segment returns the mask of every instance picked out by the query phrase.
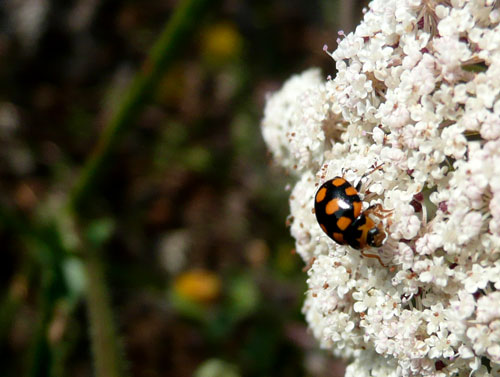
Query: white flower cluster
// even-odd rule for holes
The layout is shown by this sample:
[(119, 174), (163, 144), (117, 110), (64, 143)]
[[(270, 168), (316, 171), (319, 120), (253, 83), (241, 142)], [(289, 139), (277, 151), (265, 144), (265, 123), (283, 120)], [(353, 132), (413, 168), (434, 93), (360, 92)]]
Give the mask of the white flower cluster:
[[(324, 347), (343, 357), (353, 360), (347, 369), (346, 376), (500, 376), (500, 12), (494, 0), (373, 0), (356, 31), (344, 37), (331, 55), (336, 63), (337, 74), (333, 80), (322, 80), (318, 70), (310, 70), (289, 80), (280, 91), (269, 97), (262, 125), (264, 138), (276, 161), (298, 178), (290, 197), (292, 235), (296, 240), (296, 250), (309, 266), (308, 290), (303, 310), (312, 331)], [(382, 166), (362, 179), (363, 209), (377, 203), (393, 213), (383, 222), (388, 234), (383, 247), (369, 251), (379, 254), (389, 267), (383, 267), (377, 260), (363, 258), (357, 250), (337, 244), (323, 233), (313, 213), (315, 192), (320, 184), (336, 176), (342, 176), (355, 185), (365, 173)]]

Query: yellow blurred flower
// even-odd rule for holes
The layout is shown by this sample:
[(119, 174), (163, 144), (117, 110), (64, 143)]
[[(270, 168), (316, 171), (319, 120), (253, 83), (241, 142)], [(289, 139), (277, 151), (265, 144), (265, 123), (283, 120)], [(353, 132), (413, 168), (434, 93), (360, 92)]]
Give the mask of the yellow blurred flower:
[(219, 296), (221, 289), (221, 279), (213, 272), (201, 269), (192, 269), (181, 274), (175, 279), (174, 288), (175, 292), (182, 297), (198, 303), (207, 303), (213, 301)]
[(234, 24), (226, 22), (210, 26), (205, 32), (204, 35), (202, 48), (205, 58), (210, 62), (221, 63), (232, 59), (240, 54), (243, 42), (242, 38)]

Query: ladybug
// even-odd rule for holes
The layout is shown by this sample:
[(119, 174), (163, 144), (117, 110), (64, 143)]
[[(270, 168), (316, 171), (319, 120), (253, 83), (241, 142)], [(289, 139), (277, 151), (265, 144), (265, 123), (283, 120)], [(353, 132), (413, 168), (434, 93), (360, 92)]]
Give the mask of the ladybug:
[(379, 204), (370, 207), (362, 212), (362, 202), (358, 194), (362, 181), (355, 187), (342, 177), (338, 176), (327, 181), (320, 186), (315, 195), (315, 214), (318, 222), (323, 231), (332, 239), (339, 244), (344, 245), (348, 245), (360, 251), (363, 256), (373, 258), (377, 258), (384, 267), (384, 265), (379, 256), (374, 254), (368, 254), (363, 251), (371, 247), (380, 247), (386, 238), (386, 234), (382, 222), (376, 224), (370, 216), (372, 214), (382, 219), (388, 216), (381, 213), (384, 212), (393, 212), (384, 210)]

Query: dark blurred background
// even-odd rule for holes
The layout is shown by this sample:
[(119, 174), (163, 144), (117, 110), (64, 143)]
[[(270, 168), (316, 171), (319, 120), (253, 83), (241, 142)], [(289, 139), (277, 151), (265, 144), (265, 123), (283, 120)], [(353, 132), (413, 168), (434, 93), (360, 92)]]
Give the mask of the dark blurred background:
[(113, 149), (103, 173), (95, 183), (88, 201), (73, 215), (68, 215), (64, 204), (114, 110), (179, 2), (174, 0), (112, 1), (4, 0), (0, 2), (0, 260), (0, 376), (92, 376), (94, 367), (86, 291), (89, 278), (80, 254), (66, 251), (78, 244), (79, 233), (91, 247), (98, 248), (127, 375), (145, 377), (168, 376), (343, 376), (343, 364), (318, 348), (301, 315), (306, 276), (286, 226), (288, 207), (286, 186), (294, 181), (272, 163), (259, 132), (266, 94), (278, 89), (289, 76), (314, 66), (322, 68), (324, 76), (335, 74), (335, 64), (323, 50), (324, 43), (334, 50), (339, 29), (350, 32), (361, 16), (362, 1), (230, 0), (214, 2), (206, 8), (131, 126)]

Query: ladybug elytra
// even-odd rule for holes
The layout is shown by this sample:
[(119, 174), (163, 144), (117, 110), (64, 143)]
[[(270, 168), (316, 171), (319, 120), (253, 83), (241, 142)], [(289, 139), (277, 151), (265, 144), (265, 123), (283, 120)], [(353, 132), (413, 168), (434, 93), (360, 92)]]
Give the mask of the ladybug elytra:
[(352, 186), (347, 180), (338, 176), (327, 181), (320, 186), (315, 195), (315, 212), (318, 223), (324, 232), (332, 239), (336, 242), (342, 245), (348, 245), (360, 251), (363, 256), (377, 258), (384, 267), (384, 265), (378, 255), (365, 253), (364, 250), (371, 247), (381, 247), (387, 236), (381, 221), (377, 225), (370, 215), (371, 213), (381, 219), (387, 217), (387, 215), (382, 215), (381, 212), (393, 212), (383, 210), (380, 204), (370, 207), (362, 212), (362, 203), (358, 193), (360, 184), (356, 187)]

